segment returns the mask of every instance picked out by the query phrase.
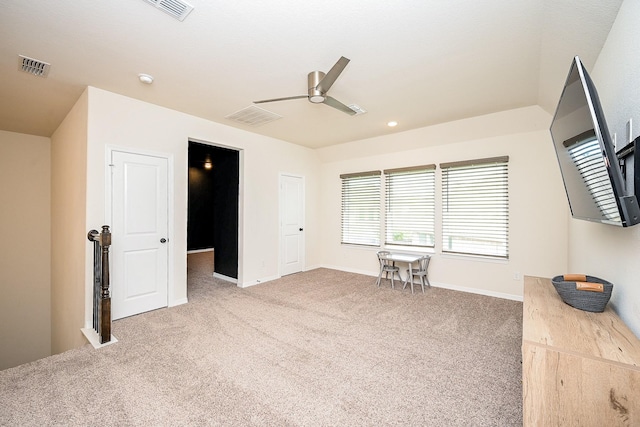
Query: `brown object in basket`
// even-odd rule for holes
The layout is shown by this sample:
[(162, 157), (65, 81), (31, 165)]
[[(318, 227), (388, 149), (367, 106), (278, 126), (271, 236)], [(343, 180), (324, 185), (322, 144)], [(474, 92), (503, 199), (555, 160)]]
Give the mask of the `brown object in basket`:
[(584, 282), (576, 282), (576, 289), (579, 290), (583, 291), (600, 292), (600, 293), (604, 292), (604, 284), (600, 283)]

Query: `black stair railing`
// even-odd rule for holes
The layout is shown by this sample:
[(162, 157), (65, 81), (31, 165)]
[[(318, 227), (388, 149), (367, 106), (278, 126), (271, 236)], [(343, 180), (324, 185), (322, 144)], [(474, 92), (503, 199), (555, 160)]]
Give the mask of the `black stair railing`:
[(89, 241), (94, 242), (94, 266), (93, 301), (93, 327), (100, 339), (101, 344), (108, 343), (111, 339), (111, 306), (109, 268), (109, 248), (111, 244), (111, 234), (109, 230), (109, 226), (104, 225), (101, 233), (96, 230), (89, 231), (87, 236)]

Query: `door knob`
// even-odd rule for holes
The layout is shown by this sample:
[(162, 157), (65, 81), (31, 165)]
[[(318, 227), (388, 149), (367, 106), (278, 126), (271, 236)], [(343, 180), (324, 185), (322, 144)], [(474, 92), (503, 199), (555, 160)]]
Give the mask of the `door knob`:
[(303, 228), (299, 228), (299, 231), (303, 231)]
[(166, 243), (167, 239), (163, 238), (161, 238), (160, 241), (162, 243)]

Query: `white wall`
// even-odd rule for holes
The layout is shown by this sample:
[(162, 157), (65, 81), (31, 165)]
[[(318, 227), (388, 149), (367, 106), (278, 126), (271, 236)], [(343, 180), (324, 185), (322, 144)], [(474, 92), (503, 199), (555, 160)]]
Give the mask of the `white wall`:
[[(640, 224), (630, 228), (621, 228), (571, 219), (569, 230), (569, 270), (573, 272), (582, 272), (606, 279), (614, 283), (611, 304), (628, 326), (640, 337), (640, 263), (637, 259), (640, 255)], [(632, 117), (634, 125), (633, 138), (640, 135), (640, 38), (640, 2), (633, 0), (625, 0), (595, 65), (590, 73), (597, 88), (611, 134), (616, 133), (618, 141), (624, 143), (626, 136), (626, 122)], [(567, 62), (568, 70), (570, 58)]]
[[(563, 273), (567, 267), (567, 225), (568, 207), (548, 128), (551, 117), (538, 107), (529, 107), (350, 143), (318, 150), (323, 161), (322, 170), (323, 256), (325, 266), (373, 275), (377, 274), (376, 248), (363, 248), (340, 244), (340, 220), (341, 186), (339, 174), (346, 173), (509, 155), (509, 188), (510, 210), (509, 261), (501, 261), (462, 256), (442, 255), (439, 243), (430, 266), (430, 280), (433, 285), (517, 299), (522, 298), (523, 280), (514, 280), (514, 273), (547, 277)], [(440, 207), (436, 204), (436, 242), (441, 234)], [(436, 185), (438, 202), (440, 189), (438, 169)]]
[(50, 186), (51, 170), (51, 143), (50, 138), (0, 131), (0, 334), (0, 370), (5, 369), (51, 355), (51, 245), (51, 190)]
[(88, 230), (85, 226), (87, 188), (85, 179), (87, 172), (87, 92), (85, 91), (51, 137), (51, 263), (51, 335), (52, 353), (56, 354), (82, 345), (86, 342), (80, 330), (84, 325), (84, 305), (85, 292), (88, 298), (92, 291), (86, 293), (84, 280), (85, 260), (93, 257), (85, 257), (85, 249), (91, 247), (86, 237)]
[[(239, 221), (241, 230), (238, 280), (240, 285), (247, 286), (279, 276), (279, 227), (278, 216), (279, 172), (287, 172), (306, 177), (306, 222), (305, 229), (307, 246), (306, 259), (307, 266), (320, 265), (320, 255), (313, 242), (319, 238), (318, 191), (319, 162), (313, 150), (271, 138), (265, 137), (95, 88), (89, 87), (88, 159), (91, 165), (87, 177), (87, 230), (102, 225), (105, 220), (105, 152), (108, 145), (164, 153), (173, 156), (173, 221), (170, 225), (170, 306), (186, 301), (187, 196), (188, 174), (187, 152), (189, 139), (241, 149), (241, 188), (240, 201), (243, 213)], [(92, 266), (86, 265), (87, 284), (91, 283)]]

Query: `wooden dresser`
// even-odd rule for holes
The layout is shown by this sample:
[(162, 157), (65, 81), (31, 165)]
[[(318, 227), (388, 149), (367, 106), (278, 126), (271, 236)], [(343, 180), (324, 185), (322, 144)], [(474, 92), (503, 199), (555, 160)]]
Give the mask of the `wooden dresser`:
[(524, 284), (522, 361), (523, 377), (523, 425), (528, 426), (640, 426), (640, 342), (608, 305), (603, 313), (592, 313), (576, 309), (562, 302), (549, 279), (525, 276)]

